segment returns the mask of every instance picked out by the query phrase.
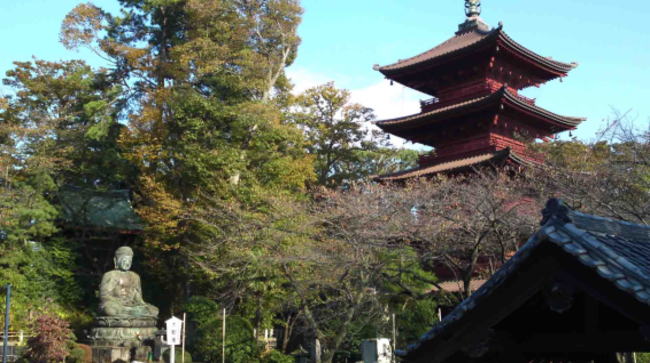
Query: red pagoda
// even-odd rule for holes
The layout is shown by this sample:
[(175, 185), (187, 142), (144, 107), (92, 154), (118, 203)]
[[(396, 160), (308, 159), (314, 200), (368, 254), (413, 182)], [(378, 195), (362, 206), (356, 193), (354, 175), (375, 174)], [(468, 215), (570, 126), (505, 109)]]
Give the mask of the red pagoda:
[(440, 173), (458, 173), (483, 165), (509, 165), (522, 166), (542, 163), (543, 159), (527, 150), (526, 144), (537, 139), (546, 139), (560, 132), (574, 129), (585, 119), (558, 115), (535, 105), (535, 100), (520, 95), (518, 91), (531, 86), (538, 86), (548, 81), (566, 76), (578, 64), (561, 62), (537, 54), (514, 41), (504, 32), (502, 24), (492, 29), (480, 19), (480, 0), (466, 0), (466, 19), (452, 38), (425, 52), (390, 65), (373, 67), (389, 79), (432, 96), (431, 100), (421, 101), (421, 112), (413, 115), (375, 122), (382, 130), (413, 142), (433, 147), (435, 152), (421, 157), (417, 168), (378, 177), (379, 181), (398, 181), (416, 177), (425, 177)]

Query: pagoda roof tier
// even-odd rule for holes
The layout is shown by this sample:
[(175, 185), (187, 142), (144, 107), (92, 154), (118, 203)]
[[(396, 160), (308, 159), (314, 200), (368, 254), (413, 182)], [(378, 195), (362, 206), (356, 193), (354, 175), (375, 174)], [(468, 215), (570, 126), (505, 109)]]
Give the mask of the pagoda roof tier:
[(430, 111), (392, 119), (378, 121), (374, 123), (384, 131), (408, 139), (415, 133), (420, 134), (419, 130), (424, 127), (442, 123), (449, 120), (485, 111), (493, 112), (496, 116), (506, 106), (515, 111), (541, 120), (550, 134), (573, 129), (582, 122), (585, 118), (561, 116), (528, 102), (505, 87), (489, 95), (475, 98), (454, 104), (438, 108)]
[(442, 173), (460, 173), (474, 169), (488, 166), (497, 167), (508, 163), (523, 166), (530, 166), (539, 165), (534, 162), (527, 160), (508, 149), (504, 149), (498, 151), (485, 153), (473, 156), (440, 163), (432, 165), (422, 166), (395, 173), (375, 177), (375, 181), (386, 182), (404, 181), (412, 178), (428, 177)]
[[(515, 41), (504, 32), (501, 23), (497, 28), (489, 29), (484, 23), (480, 22), (476, 25), (463, 28), (453, 37), (431, 49), (413, 57), (401, 60), (393, 64), (373, 67), (388, 78), (413, 88), (423, 88), (410, 84), (413, 79), (421, 79), (426, 76), (431, 77), (431, 74), (435, 74), (434, 68), (444, 66), (476, 53), (487, 52), (493, 55), (505, 51), (519, 60), (524, 62), (535, 69), (540, 80), (547, 81), (564, 76), (573, 68), (577, 67), (577, 63), (565, 63), (542, 56), (528, 49)], [(489, 55), (485, 60), (477, 60), (472, 57), (474, 63), (483, 62), (491, 63)], [(423, 71), (427, 73), (421, 76), (413, 77)], [(429, 89), (421, 89), (424, 93), (429, 93)]]

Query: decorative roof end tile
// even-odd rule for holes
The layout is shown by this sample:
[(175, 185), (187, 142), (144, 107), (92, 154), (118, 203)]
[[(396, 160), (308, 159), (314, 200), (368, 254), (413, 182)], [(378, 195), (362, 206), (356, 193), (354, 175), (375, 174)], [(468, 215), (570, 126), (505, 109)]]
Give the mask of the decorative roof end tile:
[(570, 216), (571, 209), (565, 205), (565, 203), (560, 199), (552, 198), (547, 202), (546, 206), (542, 211), (542, 215), (543, 217), (540, 223), (543, 226), (552, 221), (560, 222), (562, 224), (571, 223), (572, 220)]

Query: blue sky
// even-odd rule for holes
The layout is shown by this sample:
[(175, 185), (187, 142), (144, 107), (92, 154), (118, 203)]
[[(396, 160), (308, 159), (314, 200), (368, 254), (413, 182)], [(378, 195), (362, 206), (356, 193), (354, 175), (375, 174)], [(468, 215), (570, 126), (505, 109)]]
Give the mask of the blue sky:
[[(543, 55), (567, 62), (576, 61), (581, 65), (562, 82), (553, 81), (539, 88), (528, 89), (523, 94), (537, 99), (537, 104), (558, 113), (589, 118), (575, 134), (583, 140), (591, 140), (603, 119), (613, 116), (613, 108), (623, 112), (631, 110), (630, 115), (639, 127), (647, 127), (650, 117), (650, 9), (645, 1), (637, 0), (623, 2), (611, 0), (548, 0), (544, 1), (484, 0), (482, 18), (493, 27), (503, 20), (505, 31), (518, 42)], [(304, 16), (299, 30), (302, 40), (298, 58), (288, 72), (299, 90), (328, 81), (334, 81), (338, 87), (350, 89), (354, 100), (375, 108), (379, 119), (417, 112), (417, 100), (428, 98), (397, 85), (390, 86), (379, 73), (372, 70), (372, 64), (384, 65), (426, 50), (449, 38), (464, 19), (463, 0), (303, 0)], [(0, 0), (0, 73), (9, 70), (13, 60), (28, 60), (33, 56), (48, 60), (79, 58), (92, 59), (92, 55), (67, 51), (58, 42), (59, 27), (64, 15), (80, 1), (73, 0)], [(95, 0), (95, 4), (106, 9), (117, 10), (117, 0)]]

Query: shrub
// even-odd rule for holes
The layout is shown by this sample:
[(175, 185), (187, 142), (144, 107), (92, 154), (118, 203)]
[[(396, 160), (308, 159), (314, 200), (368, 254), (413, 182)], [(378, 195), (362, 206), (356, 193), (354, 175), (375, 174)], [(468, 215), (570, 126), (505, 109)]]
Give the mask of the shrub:
[(295, 359), (290, 355), (286, 355), (277, 350), (273, 350), (267, 355), (266, 355), (263, 361), (265, 363), (294, 363)]
[(650, 353), (636, 353), (636, 362), (639, 363), (650, 363)]
[(27, 343), (28, 347), (25, 356), (31, 363), (39, 363), (60, 362), (70, 355), (69, 348), (69, 343), (73, 335), (67, 322), (55, 316), (47, 314), (43, 314), (35, 321), (34, 331), (36, 335), (29, 339)]
[[(181, 363), (182, 361), (181, 347), (176, 347), (175, 352), (175, 362), (177, 363)], [(163, 361), (167, 363), (170, 362), (170, 356), (171, 350), (168, 350), (163, 353)], [(191, 354), (187, 351), (186, 350), (184, 354), (185, 358), (184, 362), (187, 363), (192, 363), (192, 359)]]

